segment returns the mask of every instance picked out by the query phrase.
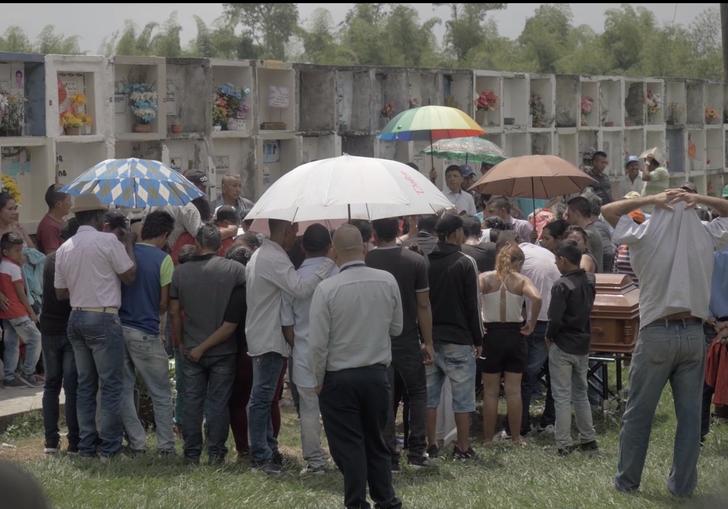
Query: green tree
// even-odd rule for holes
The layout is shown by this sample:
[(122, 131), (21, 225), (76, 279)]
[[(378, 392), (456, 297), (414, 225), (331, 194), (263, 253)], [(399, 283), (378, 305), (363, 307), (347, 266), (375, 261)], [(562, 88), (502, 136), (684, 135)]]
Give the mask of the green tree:
[(333, 32), (333, 22), (328, 9), (318, 8), (312, 14), (311, 19), (307, 22), (308, 28), (299, 27), (296, 32), (296, 36), (302, 41), (304, 52), (301, 58), (307, 62), (321, 64), (333, 64), (337, 63), (337, 55), (339, 46)]
[(265, 57), (274, 59), (285, 60), (285, 45), (296, 31), (298, 24), (298, 9), (295, 3), (225, 3), (225, 14), (234, 28), (239, 24), (243, 27), (243, 35), (248, 37), (256, 45), (262, 47)]
[(81, 54), (79, 43), (79, 35), (67, 36), (55, 33), (55, 27), (52, 25), (46, 25), (39, 34), (34, 48), (38, 53), (45, 54)]
[(17, 26), (11, 26), (6, 29), (4, 33), (0, 38), (0, 51), (22, 53), (29, 53), (33, 51), (32, 45), (29, 39), (21, 27)]
[(488, 11), (505, 8), (508, 4), (502, 3), (450, 3), (448, 4), (432, 4), (436, 5), (448, 5), (451, 10), (451, 19), (446, 22), (445, 44), (455, 58), (459, 66), (466, 63), (469, 53), (480, 45), (488, 34), (488, 28), (485, 23)]
[(433, 32), (434, 26), (442, 22), (439, 18), (432, 18), (420, 25), (418, 13), (412, 8), (403, 4), (393, 4), (394, 6), (388, 14), (384, 23), (384, 27), (386, 46), (390, 52), (390, 63), (395, 65), (420, 67), (434, 65), (436, 60), (436, 41)]
[(550, 73), (555, 72), (557, 62), (565, 55), (570, 53), (574, 49), (570, 46), (574, 41), (570, 36), (573, 29), (571, 22), (573, 16), (568, 4), (542, 4), (536, 10), (533, 16), (527, 19), (523, 30), (517, 42), (523, 47), (526, 56), (532, 63), (532, 67), (538, 72)]
[(570, 41), (568, 45), (571, 48), (569, 52), (561, 56), (555, 63), (555, 72), (562, 74), (608, 74), (611, 72), (610, 61), (604, 57), (605, 53), (602, 38), (592, 28), (587, 25), (581, 25), (572, 29), (569, 35)]
[(635, 8), (628, 4), (623, 4), (620, 9), (610, 9), (606, 11), (605, 28), (601, 37), (605, 51), (604, 57), (610, 59), (612, 71), (618, 74), (624, 74), (633, 75), (638, 73), (643, 49), (648, 38), (653, 36), (658, 27), (654, 13), (643, 7)]
[(180, 39), (180, 35), (182, 28), (178, 21), (178, 16), (175, 10), (162, 26), (161, 31), (152, 37), (149, 43), (150, 47), (150, 54), (158, 56), (171, 57), (179, 57), (183, 55)]
[(388, 65), (391, 48), (387, 48), (385, 36), (385, 4), (378, 4), (358, 3), (347, 12), (341, 34), (343, 49), (351, 58), (351, 63), (363, 65)]

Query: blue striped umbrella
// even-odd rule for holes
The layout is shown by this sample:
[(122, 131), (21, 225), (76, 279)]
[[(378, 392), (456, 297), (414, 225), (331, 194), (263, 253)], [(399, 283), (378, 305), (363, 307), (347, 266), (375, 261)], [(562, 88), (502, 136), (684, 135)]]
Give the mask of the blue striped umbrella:
[(167, 205), (182, 206), (194, 199), (205, 195), (197, 187), (178, 172), (167, 167), (158, 161), (133, 158), (126, 159), (109, 159), (101, 162), (85, 172), (69, 184), (63, 187), (61, 191), (75, 196), (83, 194), (95, 194), (101, 202), (108, 205), (113, 204), (118, 207), (135, 208), (145, 208), (151, 206), (163, 206)]

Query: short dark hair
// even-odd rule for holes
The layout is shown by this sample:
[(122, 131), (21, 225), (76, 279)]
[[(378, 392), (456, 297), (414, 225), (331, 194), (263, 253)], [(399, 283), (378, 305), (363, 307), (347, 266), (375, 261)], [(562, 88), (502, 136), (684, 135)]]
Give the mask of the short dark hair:
[(444, 213), (435, 226), (435, 230), (440, 240), (443, 241), (450, 235), (460, 228), (463, 228), (463, 221), (460, 216), (450, 213)]
[(221, 237), (218, 228), (213, 224), (205, 223), (198, 230), (195, 238), (202, 248), (211, 251), (217, 252), (221, 244)]
[(366, 220), (351, 220), (350, 223), (358, 229), (359, 229), (362, 239), (365, 244), (371, 240), (372, 234), (372, 227), (370, 222)]
[(550, 222), (544, 226), (544, 229), (548, 230), (551, 236), (556, 239), (560, 239), (564, 237), (569, 226), (569, 225), (566, 221), (562, 219), (558, 219)]
[(464, 231), (466, 236), (471, 237), (476, 237), (480, 238), (481, 234), (481, 223), (476, 217), (472, 216), (466, 216), (462, 218), (463, 220), (463, 225)]
[(7, 249), (9, 249), (16, 245), (20, 245), (22, 246), (24, 242), (21, 236), (14, 232), (10, 232), (3, 234), (0, 240), (0, 249), (3, 253)]
[(445, 173), (445, 175), (453, 171), (457, 171), (462, 177), (462, 170), (461, 166), (457, 165), (450, 165), (446, 168)]
[(0, 210), (4, 209), (7, 205), (9, 201), (14, 198), (6, 191), (2, 191), (1, 193), (0, 191)]
[(196, 247), (191, 244), (186, 244), (181, 247), (178, 256), (178, 260), (179, 264), (183, 264), (191, 260), (195, 256), (196, 252)]
[(91, 210), (89, 211), (85, 211), (75, 212), (75, 216), (81, 226), (87, 225), (91, 225), (95, 223), (103, 223), (105, 219), (105, 210)]
[(501, 209), (505, 209), (510, 215), (511, 209), (511, 204), (509, 199), (502, 196), (498, 196), (492, 198), (489, 202), (487, 208), (496, 210)]
[(385, 218), (372, 221), (372, 226), (377, 235), (378, 239), (385, 242), (390, 242), (395, 240), (399, 232), (399, 222), (397, 218)]
[(244, 233), (241, 239), (246, 245), (253, 249), (257, 249), (261, 244), (260, 239), (256, 233), (249, 231)]
[(48, 188), (45, 194), (45, 201), (49, 209), (53, 209), (57, 203), (62, 202), (68, 194), (57, 190), (57, 184), (51, 184)]
[(332, 242), (330, 234), (327, 228), (323, 225), (319, 223), (314, 223), (306, 229), (302, 237), (302, 247), (305, 252), (317, 254), (327, 251), (330, 247)]
[(584, 217), (590, 217), (592, 214), (592, 208), (591, 204), (588, 199), (582, 196), (578, 196), (571, 199), (567, 202), (567, 208), (572, 209), (580, 214)]
[(239, 223), (238, 222), (238, 217), (234, 207), (227, 205), (223, 205), (217, 209), (215, 216), (215, 221), (219, 223), (220, 222), (227, 222), (235, 224)]
[(592, 155), (592, 160), (597, 157), (601, 157), (608, 158), (608, 156), (606, 152), (600, 150), (596, 150)]
[(153, 239), (165, 234), (169, 235), (174, 228), (175, 220), (170, 214), (162, 210), (158, 210), (153, 212), (152, 212), (146, 217), (142, 226), (141, 235), (141, 240)]
[(241, 245), (239, 245), (231, 248), (227, 253), (225, 257), (228, 259), (230, 259), (242, 264), (242, 265), (246, 265), (252, 256), (252, 251), (246, 247)]
[(582, 236), (584, 241), (586, 245), (586, 249), (590, 248), (588, 244), (589, 238), (587, 231), (581, 227), (576, 225), (570, 225), (566, 230), (565, 235), (567, 236), (573, 233), (577, 233)]
[(72, 217), (72, 218), (68, 220), (62, 229), (60, 235), (61, 239), (65, 241), (72, 237), (77, 233), (79, 226), (79, 222), (76, 217)]
[(556, 250), (556, 256), (565, 258), (569, 262), (574, 265), (579, 266), (582, 254), (578, 247), (577, 247), (575, 243), (569, 241), (560, 243)]
[(108, 224), (110, 229), (127, 228), (128, 224), (126, 216), (120, 211), (116, 209), (112, 209), (104, 212), (104, 222)]
[(424, 231), (429, 233), (433, 233), (439, 216), (432, 214), (428, 215), (422, 215), (418, 217), (417, 225), (418, 231)]
[(272, 234), (282, 232), (291, 224), (290, 221), (284, 220), (268, 218), (269, 229)]

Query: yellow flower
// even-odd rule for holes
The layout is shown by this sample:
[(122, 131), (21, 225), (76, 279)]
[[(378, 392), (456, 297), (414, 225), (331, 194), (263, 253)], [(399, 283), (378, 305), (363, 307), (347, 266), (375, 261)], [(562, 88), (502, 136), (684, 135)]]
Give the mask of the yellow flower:
[(21, 194), (16, 181), (11, 177), (7, 175), (1, 175), (0, 182), (4, 191), (8, 192), (11, 196), (17, 203), (21, 203)]

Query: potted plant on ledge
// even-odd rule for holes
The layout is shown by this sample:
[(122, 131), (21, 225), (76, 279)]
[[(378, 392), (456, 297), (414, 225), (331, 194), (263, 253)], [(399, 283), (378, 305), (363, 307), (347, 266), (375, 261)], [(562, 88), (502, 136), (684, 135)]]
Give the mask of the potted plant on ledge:
[(0, 136), (21, 136), (24, 123), (24, 107), (25, 99), (8, 93), (0, 89)]
[(93, 120), (91, 116), (85, 113), (86, 98), (84, 94), (79, 93), (72, 97), (70, 107), (60, 114), (60, 119), (66, 135), (81, 135), (90, 134), (91, 126)]

